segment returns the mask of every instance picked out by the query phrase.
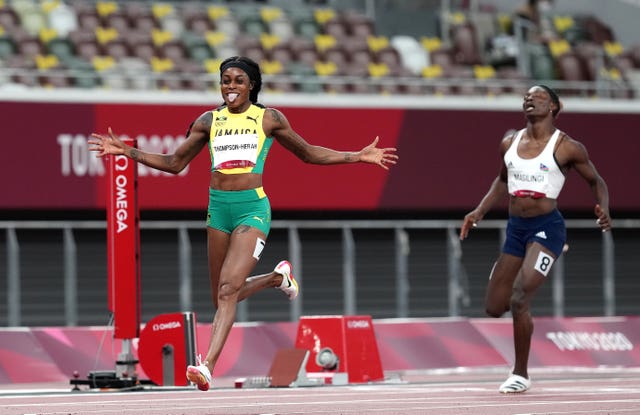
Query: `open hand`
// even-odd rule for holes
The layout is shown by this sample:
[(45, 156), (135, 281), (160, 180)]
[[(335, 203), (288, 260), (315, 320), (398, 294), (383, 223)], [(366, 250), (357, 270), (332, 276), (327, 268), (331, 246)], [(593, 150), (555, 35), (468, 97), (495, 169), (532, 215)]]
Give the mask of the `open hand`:
[(395, 153), (397, 148), (377, 148), (376, 146), (380, 137), (376, 137), (372, 143), (365, 147), (360, 152), (360, 161), (379, 165), (381, 167), (388, 171), (390, 165), (395, 165), (399, 157)]
[(88, 150), (96, 152), (96, 157), (102, 157), (111, 154), (115, 154), (117, 155), (124, 154), (127, 147), (127, 145), (120, 140), (113, 132), (109, 126), (108, 131), (108, 136), (92, 133), (92, 134), (88, 141), (89, 145)]

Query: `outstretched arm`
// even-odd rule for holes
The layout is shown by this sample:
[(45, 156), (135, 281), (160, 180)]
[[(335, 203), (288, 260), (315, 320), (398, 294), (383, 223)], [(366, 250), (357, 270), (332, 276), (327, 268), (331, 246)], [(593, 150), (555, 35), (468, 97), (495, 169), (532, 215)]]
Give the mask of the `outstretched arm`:
[(110, 154), (117, 155), (124, 155), (134, 160), (150, 167), (170, 173), (177, 174), (183, 170), (188, 164), (202, 149), (206, 145), (209, 135), (212, 116), (210, 111), (200, 116), (192, 125), (187, 135), (187, 139), (170, 154), (151, 153), (127, 145), (115, 135), (109, 126), (107, 135), (93, 133), (88, 141), (89, 145), (89, 150), (96, 152), (96, 157), (103, 157)]
[(373, 142), (359, 151), (352, 152), (346, 151), (339, 151), (324, 147), (310, 144), (292, 129), (287, 119), (280, 111), (271, 108), (266, 110), (263, 122), (263, 127), (266, 134), (274, 137), (282, 145), (306, 163), (327, 165), (328, 164), (339, 164), (361, 162), (375, 164), (387, 170), (389, 166), (397, 163), (398, 158), (395, 148), (378, 148), (377, 144), (380, 138), (376, 137)]

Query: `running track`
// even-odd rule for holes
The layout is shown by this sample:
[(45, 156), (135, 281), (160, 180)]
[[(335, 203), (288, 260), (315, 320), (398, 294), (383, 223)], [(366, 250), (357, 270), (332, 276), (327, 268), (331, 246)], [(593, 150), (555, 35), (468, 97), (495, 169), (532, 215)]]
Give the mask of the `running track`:
[(67, 385), (41, 386), (26, 390), (24, 385), (0, 385), (0, 415), (44, 414), (49, 415), (95, 414), (196, 415), (213, 414), (246, 415), (331, 414), (438, 415), (554, 415), (559, 414), (604, 415), (640, 415), (640, 369), (612, 370), (572, 370), (532, 371), (533, 388), (524, 394), (500, 395), (496, 389), (505, 376), (501, 373), (462, 372), (404, 374), (393, 381), (374, 384), (339, 386), (321, 386), (290, 388), (233, 388), (233, 380), (226, 380), (208, 392), (179, 388), (154, 388), (150, 390), (133, 392), (84, 390), (72, 393)]

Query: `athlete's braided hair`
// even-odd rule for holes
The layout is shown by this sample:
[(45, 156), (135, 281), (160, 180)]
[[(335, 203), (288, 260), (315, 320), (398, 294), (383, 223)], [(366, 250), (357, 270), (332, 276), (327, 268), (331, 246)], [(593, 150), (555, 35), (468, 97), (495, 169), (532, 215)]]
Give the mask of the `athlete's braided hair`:
[(236, 67), (241, 69), (246, 73), (253, 84), (253, 87), (250, 92), (249, 99), (253, 104), (258, 104), (258, 95), (261, 89), (262, 84), (261, 71), (258, 63), (247, 57), (241, 56), (234, 56), (224, 60), (220, 66), (220, 76), (227, 69), (231, 67)]

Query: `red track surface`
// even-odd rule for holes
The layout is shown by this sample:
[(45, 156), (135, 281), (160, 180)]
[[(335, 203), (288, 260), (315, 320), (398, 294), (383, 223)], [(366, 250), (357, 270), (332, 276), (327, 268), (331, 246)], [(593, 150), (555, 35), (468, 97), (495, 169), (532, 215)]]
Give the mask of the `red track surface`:
[(570, 370), (562, 371), (532, 371), (533, 388), (524, 394), (504, 395), (497, 393), (497, 387), (504, 377), (503, 373), (404, 374), (399, 381), (364, 385), (234, 389), (230, 380), (218, 380), (217, 387), (207, 392), (181, 389), (156, 389), (134, 392), (89, 390), (72, 393), (67, 385), (22, 389), (34, 385), (13, 385), (0, 387), (0, 413), (4, 415), (45, 414), (141, 414), (150, 415), (185, 414), (192, 415), (215, 414), (280, 414), (327, 414), (442, 415), (502, 415), (575, 414), (589, 415), (640, 414), (640, 371), (636, 369), (616, 370)]

